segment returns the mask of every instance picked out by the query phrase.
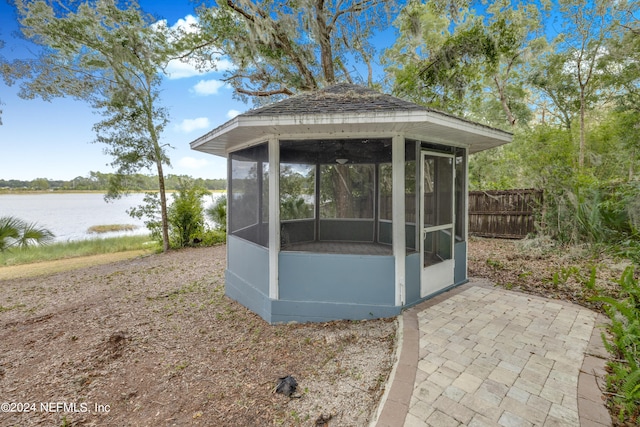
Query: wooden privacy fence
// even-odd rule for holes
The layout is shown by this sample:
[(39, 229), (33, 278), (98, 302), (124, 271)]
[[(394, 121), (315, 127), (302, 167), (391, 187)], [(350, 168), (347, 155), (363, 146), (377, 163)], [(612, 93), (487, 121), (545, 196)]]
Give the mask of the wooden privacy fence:
[(512, 238), (518, 239), (526, 237), (529, 233), (535, 233), (535, 216), (541, 207), (543, 200), (543, 191), (534, 189), (521, 189), (517, 190), (491, 191), (469, 191), (469, 233), (473, 235), (487, 237)]

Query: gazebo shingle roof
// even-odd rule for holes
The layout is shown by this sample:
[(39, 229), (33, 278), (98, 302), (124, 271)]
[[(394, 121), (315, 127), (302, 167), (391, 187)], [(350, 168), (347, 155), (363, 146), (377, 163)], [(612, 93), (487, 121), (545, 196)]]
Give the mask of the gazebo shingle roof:
[(266, 116), (312, 114), (353, 113), (381, 111), (434, 111), (422, 106), (358, 85), (342, 83), (333, 85), (319, 91), (302, 93), (272, 104), (245, 112), (242, 116)]
[(301, 93), (278, 102), (248, 111), (233, 118), (190, 143), (191, 148), (225, 157), (234, 147), (258, 141), (264, 141), (270, 137), (321, 135), (352, 135), (365, 133), (369, 135), (423, 135), (434, 141), (467, 145), (471, 153), (491, 148), (511, 141), (511, 133), (426, 107), (362, 86), (341, 83), (317, 91)]

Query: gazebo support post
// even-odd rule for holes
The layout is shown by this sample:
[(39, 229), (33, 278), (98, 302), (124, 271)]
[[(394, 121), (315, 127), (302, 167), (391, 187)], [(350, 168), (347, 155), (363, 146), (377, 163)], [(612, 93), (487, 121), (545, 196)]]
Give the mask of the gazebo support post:
[(280, 241), (280, 220), (279, 197), (279, 178), (280, 174), (279, 159), (279, 142), (277, 138), (271, 137), (268, 142), (269, 168), (268, 174), (269, 180), (269, 220), (268, 224), (269, 230), (269, 298), (273, 300), (279, 299), (279, 263)]
[(406, 278), (406, 266), (405, 262), (406, 254), (405, 217), (405, 142), (403, 136), (397, 135), (392, 138), (392, 197), (393, 203), (392, 212), (393, 252), (395, 260), (395, 306), (402, 306), (405, 304), (406, 294), (405, 290)]

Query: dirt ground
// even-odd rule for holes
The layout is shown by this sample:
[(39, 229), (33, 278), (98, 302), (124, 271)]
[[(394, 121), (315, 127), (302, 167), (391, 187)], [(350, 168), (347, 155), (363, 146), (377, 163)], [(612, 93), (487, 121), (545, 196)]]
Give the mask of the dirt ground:
[(606, 294), (617, 296), (619, 288), (617, 283), (626, 267), (633, 265), (630, 261), (612, 258), (605, 253), (596, 253), (586, 247), (577, 246), (561, 248), (556, 247), (552, 241), (543, 238), (519, 240), (491, 239), (476, 238), (471, 237), (469, 241), (468, 257), (469, 267), (468, 275), (489, 279), (498, 286), (555, 299), (561, 299), (601, 311), (601, 304), (588, 301), (594, 293), (587, 284), (592, 281), (595, 286)]
[[(186, 426), (265, 426), (269, 425), (338, 426), (367, 426), (376, 408), (393, 363), (397, 327), (395, 319), (360, 322), (337, 322), (272, 326), (224, 295), (225, 246), (171, 252), (38, 276), (0, 280), (0, 426)], [(584, 284), (590, 277), (591, 267), (595, 265), (597, 285), (615, 291), (615, 281), (627, 264), (601, 256), (592, 256), (578, 248), (560, 253), (544, 240), (517, 241), (470, 238), (469, 245), (469, 275), (488, 278), (500, 286), (589, 305)], [(279, 378), (291, 374), (300, 385), (292, 399), (273, 392)]]
[[(377, 405), (393, 363), (396, 327), (396, 319), (359, 322), (338, 322), (271, 326), (223, 294), (225, 246), (190, 249), (40, 276), (0, 281), (0, 422), (1, 426), (183, 426), (187, 425), (220, 426), (308, 425), (355, 426), (366, 425)], [(273, 392), (280, 376), (292, 375), (298, 382), (298, 390), (292, 398)]]

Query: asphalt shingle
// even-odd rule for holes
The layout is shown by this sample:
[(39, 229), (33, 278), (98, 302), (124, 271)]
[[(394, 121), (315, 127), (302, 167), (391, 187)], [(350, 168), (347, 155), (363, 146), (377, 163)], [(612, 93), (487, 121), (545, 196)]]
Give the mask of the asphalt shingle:
[(242, 116), (269, 116), (311, 114), (356, 113), (379, 111), (434, 111), (427, 108), (390, 95), (381, 93), (363, 86), (343, 83), (330, 86), (319, 91), (302, 93), (272, 104), (248, 111)]

